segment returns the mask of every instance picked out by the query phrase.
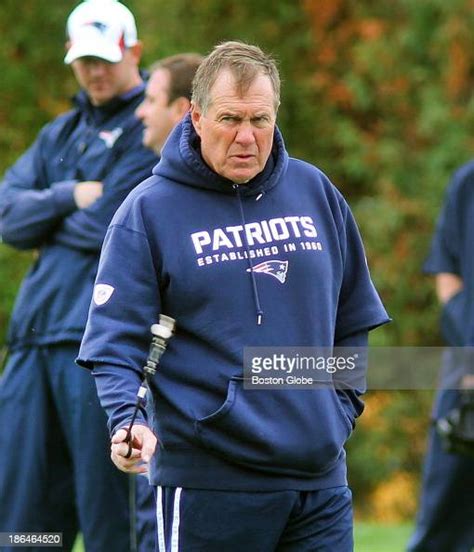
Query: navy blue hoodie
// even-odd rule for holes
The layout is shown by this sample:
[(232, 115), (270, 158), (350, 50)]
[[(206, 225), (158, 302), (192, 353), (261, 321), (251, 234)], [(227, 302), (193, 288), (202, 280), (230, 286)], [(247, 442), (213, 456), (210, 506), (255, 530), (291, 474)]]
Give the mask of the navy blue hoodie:
[[(34, 143), (5, 174), (0, 190), (0, 233), (2, 241), (19, 249), (38, 249), (38, 254), (20, 289), (9, 328), (8, 340), (11, 348), (38, 345), (46, 345), (68, 341), (80, 342), (84, 329), (98, 263), (99, 252), (108, 226), (116, 210), (130, 190), (150, 174), (158, 157), (142, 145), (143, 124), (134, 116), (134, 111), (143, 99), (145, 84), (141, 85), (99, 107), (92, 106), (83, 90), (75, 99), (76, 108), (60, 116), (43, 128)], [(103, 181), (103, 195), (88, 208), (79, 210), (74, 200), (74, 187), (79, 181)]]
[(152, 462), (152, 483), (161, 485), (242, 490), (313, 489), (346, 484), (344, 444), (353, 427), (353, 416), (333, 388), (306, 390), (243, 390), (243, 348), (258, 346), (331, 346), (389, 320), (371, 281), (357, 227), (343, 197), (317, 168), (288, 156), (280, 134), (276, 129), (272, 154), (263, 172), (247, 184), (238, 186), (212, 172), (202, 160), (197, 138), (188, 115), (170, 136), (152, 176), (131, 193), (113, 219), (102, 250), (95, 295), (78, 362), (94, 368), (102, 403), (108, 412), (111, 432), (126, 425), (130, 418), (139, 377), (148, 349), (150, 324), (157, 322), (160, 311), (176, 319), (178, 328), (151, 383), (153, 426), (161, 442)]

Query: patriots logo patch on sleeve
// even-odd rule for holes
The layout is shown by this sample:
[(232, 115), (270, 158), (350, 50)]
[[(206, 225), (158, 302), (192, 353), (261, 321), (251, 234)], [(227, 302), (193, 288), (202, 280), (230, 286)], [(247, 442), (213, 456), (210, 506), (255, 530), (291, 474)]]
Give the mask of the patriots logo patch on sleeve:
[(113, 286), (106, 284), (96, 284), (94, 288), (93, 295), (93, 300), (96, 305), (100, 306), (104, 304), (109, 300), (113, 293), (115, 288)]
[(248, 268), (247, 271), (248, 272), (252, 271), (256, 273), (262, 273), (270, 275), (276, 278), (281, 284), (285, 284), (288, 267), (288, 261), (274, 260), (263, 262), (253, 267), (252, 269)]

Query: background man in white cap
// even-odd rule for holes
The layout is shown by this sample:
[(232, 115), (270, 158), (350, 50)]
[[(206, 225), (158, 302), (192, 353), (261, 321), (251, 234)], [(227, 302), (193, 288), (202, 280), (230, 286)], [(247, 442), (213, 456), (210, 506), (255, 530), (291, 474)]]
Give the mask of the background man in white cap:
[(87, 552), (128, 552), (135, 548), (130, 523), (128, 477), (115, 469), (109, 458), (109, 439), (105, 415), (97, 399), (94, 383), (90, 374), (74, 365), (87, 316), (99, 252), (111, 217), (132, 188), (149, 175), (158, 157), (142, 145), (143, 125), (133, 114), (144, 97), (144, 84), (138, 68), (141, 52), (133, 14), (116, 0), (87, 0), (76, 7), (67, 21), (68, 42), (65, 63), (70, 65), (81, 88), (72, 110), (60, 116), (44, 127), (33, 144), (5, 174), (0, 190), (0, 234), (4, 242), (20, 249), (37, 249), (38, 255), (19, 292), (9, 330), (10, 355), (0, 385), (0, 490), (0, 532), (63, 532), (64, 550), (71, 549), (77, 533), (82, 531)]

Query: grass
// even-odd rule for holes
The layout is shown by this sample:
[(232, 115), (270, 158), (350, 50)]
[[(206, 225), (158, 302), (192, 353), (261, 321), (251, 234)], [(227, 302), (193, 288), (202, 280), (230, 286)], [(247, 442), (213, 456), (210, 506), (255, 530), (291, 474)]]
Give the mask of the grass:
[[(412, 525), (408, 524), (390, 525), (385, 525), (372, 522), (357, 522), (355, 525), (355, 552), (405, 552), (406, 545), (412, 530)], [(78, 539), (72, 552), (85, 552), (83, 547), (82, 540)]]
[(84, 552), (84, 549), (82, 539), (80, 535), (76, 540), (74, 547), (72, 552)]
[(404, 552), (413, 528), (411, 524), (384, 525), (373, 522), (357, 522), (355, 525), (355, 552)]

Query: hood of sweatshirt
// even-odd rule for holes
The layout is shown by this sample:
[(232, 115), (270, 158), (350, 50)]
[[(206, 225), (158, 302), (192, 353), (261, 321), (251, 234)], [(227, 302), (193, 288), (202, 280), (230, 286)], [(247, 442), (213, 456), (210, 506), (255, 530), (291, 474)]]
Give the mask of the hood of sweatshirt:
[[(215, 173), (204, 161), (200, 151), (200, 139), (195, 130), (191, 120), (191, 115), (187, 114), (181, 122), (175, 128), (169, 137), (163, 148), (161, 159), (154, 169), (152, 173), (185, 185), (211, 190), (227, 194), (235, 194), (232, 181)], [(285, 149), (284, 142), (279, 129), (275, 127), (272, 151), (263, 171), (245, 184), (239, 185), (241, 196), (256, 196), (267, 192), (275, 186), (285, 172), (288, 164), (288, 155)]]

